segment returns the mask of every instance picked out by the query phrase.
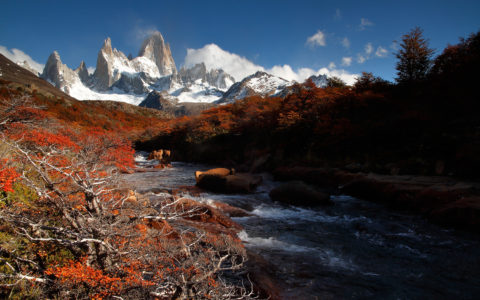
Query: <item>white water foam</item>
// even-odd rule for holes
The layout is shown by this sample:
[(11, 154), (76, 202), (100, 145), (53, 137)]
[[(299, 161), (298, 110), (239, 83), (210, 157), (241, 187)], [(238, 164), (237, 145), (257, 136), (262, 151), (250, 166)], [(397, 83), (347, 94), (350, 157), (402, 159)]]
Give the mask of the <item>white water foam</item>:
[(339, 216), (334, 216), (328, 215), (321, 211), (317, 211), (303, 208), (296, 207), (292, 207), (284, 208), (286, 207), (273, 206), (262, 204), (252, 211), (252, 215), (253, 214), (262, 218), (269, 219), (284, 220), (288, 222), (298, 220), (303, 220), (319, 222), (324, 223), (349, 223), (359, 221), (369, 223), (373, 222), (368, 218), (363, 216), (355, 217), (347, 215)]
[(352, 271), (357, 269), (356, 265), (348, 259), (345, 259), (334, 251), (330, 249), (320, 249), (291, 244), (278, 240), (273, 237), (266, 238), (258, 237), (250, 237), (247, 232), (241, 231), (236, 235), (248, 246), (265, 249), (276, 250), (280, 250), (285, 252), (304, 253), (310, 253), (308, 254), (318, 258), (323, 265), (338, 269), (343, 269)]
[(258, 237), (250, 237), (246, 231), (242, 230), (237, 234), (240, 239), (250, 245), (254, 247), (271, 249), (280, 250), (288, 252), (304, 252), (317, 251), (317, 249), (286, 243), (278, 240), (273, 237), (266, 238)]
[(154, 159), (148, 160), (149, 152), (139, 151), (135, 153), (134, 158), (135, 163), (137, 166), (148, 167), (148, 166), (152, 167), (159, 164), (160, 163), (159, 161)]
[(141, 151), (137, 151), (135, 154), (134, 159), (136, 163), (143, 162), (147, 162), (148, 154), (149, 156), (148, 152)]

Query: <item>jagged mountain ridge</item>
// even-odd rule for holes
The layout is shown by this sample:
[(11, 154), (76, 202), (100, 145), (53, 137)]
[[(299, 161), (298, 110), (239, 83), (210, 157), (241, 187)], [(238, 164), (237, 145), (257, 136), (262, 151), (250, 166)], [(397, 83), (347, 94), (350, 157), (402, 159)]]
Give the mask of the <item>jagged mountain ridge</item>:
[[(77, 69), (73, 70), (62, 63), (59, 53), (54, 51), (48, 59), (43, 72), (40, 76), (61, 90), (78, 99), (85, 100), (114, 100), (138, 105), (153, 91), (164, 91), (169, 94), (171, 100), (175, 102), (230, 103), (248, 96), (255, 95), (268, 96), (285, 94), (286, 88), (294, 83), (273, 75), (260, 71), (236, 83), (234, 78), (221, 69), (214, 69), (208, 70), (204, 63), (200, 63), (188, 68), (183, 67), (177, 70), (169, 45), (164, 39), (160, 32), (155, 32), (144, 40), (137, 57), (127, 56), (121, 51), (112, 47), (112, 43), (110, 38), (105, 39), (97, 57), (96, 70), (90, 75), (83, 60)], [(312, 76), (317, 86), (324, 86), (326, 82), (326, 75)]]
[(249, 96), (257, 95), (264, 96), (273, 96), (278, 94), (288, 86), (292, 85), (294, 82), (289, 81), (280, 77), (275, 76), (262, 71), (259, 71), (254, 74), (248, 76), (241, 81), (234, 84), (230, 88), (217, 103), (231, 103)]
[(324, 88), (325, 87), (328, 85), (328, 79), (327, 75), (313, 75), (309, 77), (308, 80), (312, 80), (313, 83), (318, 87)]
[(177, 97), (180, 102), (212, 102), (220, 98), (223, 94), (235, 81), (232, 76), (219, 69), (208, 71), (205, 64), (201, 63), (189, 68), (182, 68), (178, 73), (171, 53), (170, 46), (165, 42), (161, 33), (155, 32), (144, 41), (137, 57), (128, 57), (122, 52), (112, 47), (111, 38), (106, 38), (98, 54), (95, 72), (90, 76), (83, 61), (75, 71), (69, 68), (61, 62), (60, 55), (55, 51), (48, 59), (41, 77), (47, 80), (56, 87), (76, 98), (84, 100), (99, 99), (117, 99), (121, 101), (137, 104), (143, 100), (148, 93), (155, 90), (160, 91), (164, 90)]

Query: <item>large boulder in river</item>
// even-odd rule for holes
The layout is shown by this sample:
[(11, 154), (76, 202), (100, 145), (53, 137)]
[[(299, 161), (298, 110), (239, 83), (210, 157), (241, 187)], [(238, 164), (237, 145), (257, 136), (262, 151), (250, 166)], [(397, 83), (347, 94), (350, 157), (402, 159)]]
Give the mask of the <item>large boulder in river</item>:
[(167, 164), (171, 162), (171, 150), (163, 149), (158, 149), (160, 150), (155, 150), (149, 154), (148, 158), (146, 159), (150, 160), (154, 159), (159, 161), (164, 164)]
[[(183, 219), (199, 222), (196, 227), (204, 229), (209, 232), (214, 233), (219, 233), (224, 232), (231, 233), (235, 233), (243, 229), (241, 225), (238, 224), (231, 219), (225, 215), (219, 210), (209, 205), (197, 202), (197, 201), (185, 198), (183, 198), (177, 202), (176, 207), (177, 212), (184, 212)], [(216, 227), (208, 226), (204, 223), (207, 223), (217, 225)]]
[(217, 177), (222, 178), (228, 175), (232, 175), (235, 173), (234, 169), (220, 168), (216, 168), (205, 171), (196, 171), (195, 173), (195, 177), (197, 184), (201, 181), (202, 178), (206, 176), (213, 177)]
[(328, 205), (332, 203), (328, 194), (318, 190), (312, 186), (308, 185), (301, 181), (290, 181), (292, 182), (287, 182), (271, 190), (269, 194), (270, 198), (274, 201), (277, 201), (283, 203), (300, 206), (313, 206)]
[(256, 188), (262, 181), (262, 177), (260, 176), (244, 173), (238, 173), (238, 174), (226, 176), (226, 182), (225, 191), (229, 193), (249, 193), (253, 192)]
[(219, 168), (213, 169), (204, 172), (200, 171), (195, 171), (195, 176), (197, 184), (201, 188), (215, 192), (232, 193), (250, 193), (254, 191), (257, 186), (261, 183), (263, 177), (245, 173), (234, 174), (234, 169), (230, 170), (225, 168)]

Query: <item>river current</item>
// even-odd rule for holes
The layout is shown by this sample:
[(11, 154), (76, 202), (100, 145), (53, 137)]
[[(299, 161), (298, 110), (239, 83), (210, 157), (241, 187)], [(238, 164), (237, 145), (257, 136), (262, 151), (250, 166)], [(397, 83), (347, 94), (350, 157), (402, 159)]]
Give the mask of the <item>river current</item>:
[[(314, 208), (305, 208), (283, 205), (271, 201), (267, 193), (280, 183), (274, 182), (268, 174), (263, 174), (264, 181), (254, 194), (242, 195), (230, 195), (206, 193), (190, 198), (206, 203), (213, 201), (223, 202), (249, 211), (252, 216), (233, 219), (245, 228), (238, 235), (250, 250), (260, 255), (274, 266), (272, 272), (281, 285), (281, 297), (287, 299), (480, 299), (480, 237), (476, 234), (443, 228), (428, 222), (420, 217), (396, 212), (378, 204), (344, 195), (332, 196), (334, 206)], [(143, 192), (159, 189), (195, 185), (194, 171), (208, 169), (212, 167), (197, 164), (173, 163), (173, 167), (151, 172), (124, 175), (124, 180), (138, 191)], [(137, 163), (142, 166), (148, 163), (142, 154), (137, 154)]]

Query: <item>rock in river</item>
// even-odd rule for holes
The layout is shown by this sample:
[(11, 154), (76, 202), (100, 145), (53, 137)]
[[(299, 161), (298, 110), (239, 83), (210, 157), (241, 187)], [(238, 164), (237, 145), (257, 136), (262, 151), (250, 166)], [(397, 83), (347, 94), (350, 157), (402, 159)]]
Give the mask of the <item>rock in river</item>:
[(232, 193), (252, 193), (258, 185), (262, 182), (262, 178), (263, 177), (246, 173), (240, 173), (234, 174), (234, 170), (231, 170), (223, 168), (219, 168), (213, 169), (204, 172), (200, 171), (195, 171), (195, 176), (197, 184), (201, 188), (215, 192)]
[(283, 203), (300, 206), (312, 206), (327, 205), (332, 204), (331, 200), (329, 195), (309, 185), (308, 185), (301, 181), (290, 181), (283, 184), (271, 190), (269, 194), (270, 198), (274, 201), (277, 201)]

